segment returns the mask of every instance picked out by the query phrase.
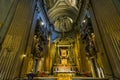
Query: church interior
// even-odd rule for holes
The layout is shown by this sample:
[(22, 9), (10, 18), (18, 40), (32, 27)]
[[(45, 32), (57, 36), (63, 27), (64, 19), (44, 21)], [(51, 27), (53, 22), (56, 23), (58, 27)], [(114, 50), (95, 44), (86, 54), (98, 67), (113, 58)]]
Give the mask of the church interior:
[(0, 80), (120, 80), (120, 0), (0, 0)]

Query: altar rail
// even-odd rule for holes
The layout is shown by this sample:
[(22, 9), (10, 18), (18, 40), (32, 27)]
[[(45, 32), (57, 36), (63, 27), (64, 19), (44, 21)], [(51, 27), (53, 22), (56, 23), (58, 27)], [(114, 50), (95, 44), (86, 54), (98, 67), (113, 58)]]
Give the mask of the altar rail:
[[(99, 78), (87, 77), (72, 77), (72, 80), (111, 80), (108, 78)], [(58, 77), (34, 77), (33, 80), (58, 80)], [(20, 78), (16, 78), (13, 80), (28, 80), (28, 78), (26, 77), (22, 77)]]

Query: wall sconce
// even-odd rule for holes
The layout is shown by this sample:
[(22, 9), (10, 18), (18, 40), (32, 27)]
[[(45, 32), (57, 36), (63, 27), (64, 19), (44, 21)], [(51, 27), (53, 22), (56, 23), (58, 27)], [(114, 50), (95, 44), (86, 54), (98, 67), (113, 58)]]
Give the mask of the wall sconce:
[(24, 57), (22, 58), (26, 57), (26, 54), (21, 55)]
[(41, 22), (42, 27), (44, 24), (44, 22)]

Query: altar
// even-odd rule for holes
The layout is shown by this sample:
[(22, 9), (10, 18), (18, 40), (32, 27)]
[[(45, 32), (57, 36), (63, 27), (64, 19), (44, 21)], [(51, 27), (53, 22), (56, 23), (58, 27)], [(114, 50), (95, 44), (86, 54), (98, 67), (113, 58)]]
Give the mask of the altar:
[(72, 74), (66, 73), (68, 74), (64, 73), (60, 73), (57, 75), (58, 79), (56, 80), (72, 80)]

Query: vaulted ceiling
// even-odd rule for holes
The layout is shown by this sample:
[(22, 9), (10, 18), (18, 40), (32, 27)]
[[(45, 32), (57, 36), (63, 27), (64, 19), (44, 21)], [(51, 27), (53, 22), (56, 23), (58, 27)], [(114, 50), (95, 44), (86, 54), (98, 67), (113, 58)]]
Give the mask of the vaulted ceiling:
[(47, 7), (48, 11), (48, 15), (50, 19), (50, 21), (53, 25), (54, 23), (54, 30), (58, 32), (67, 32), (72, 30), (72, 26), (76, 19), (78, 14), (81, 3), (81, 0), (46, 0)]

